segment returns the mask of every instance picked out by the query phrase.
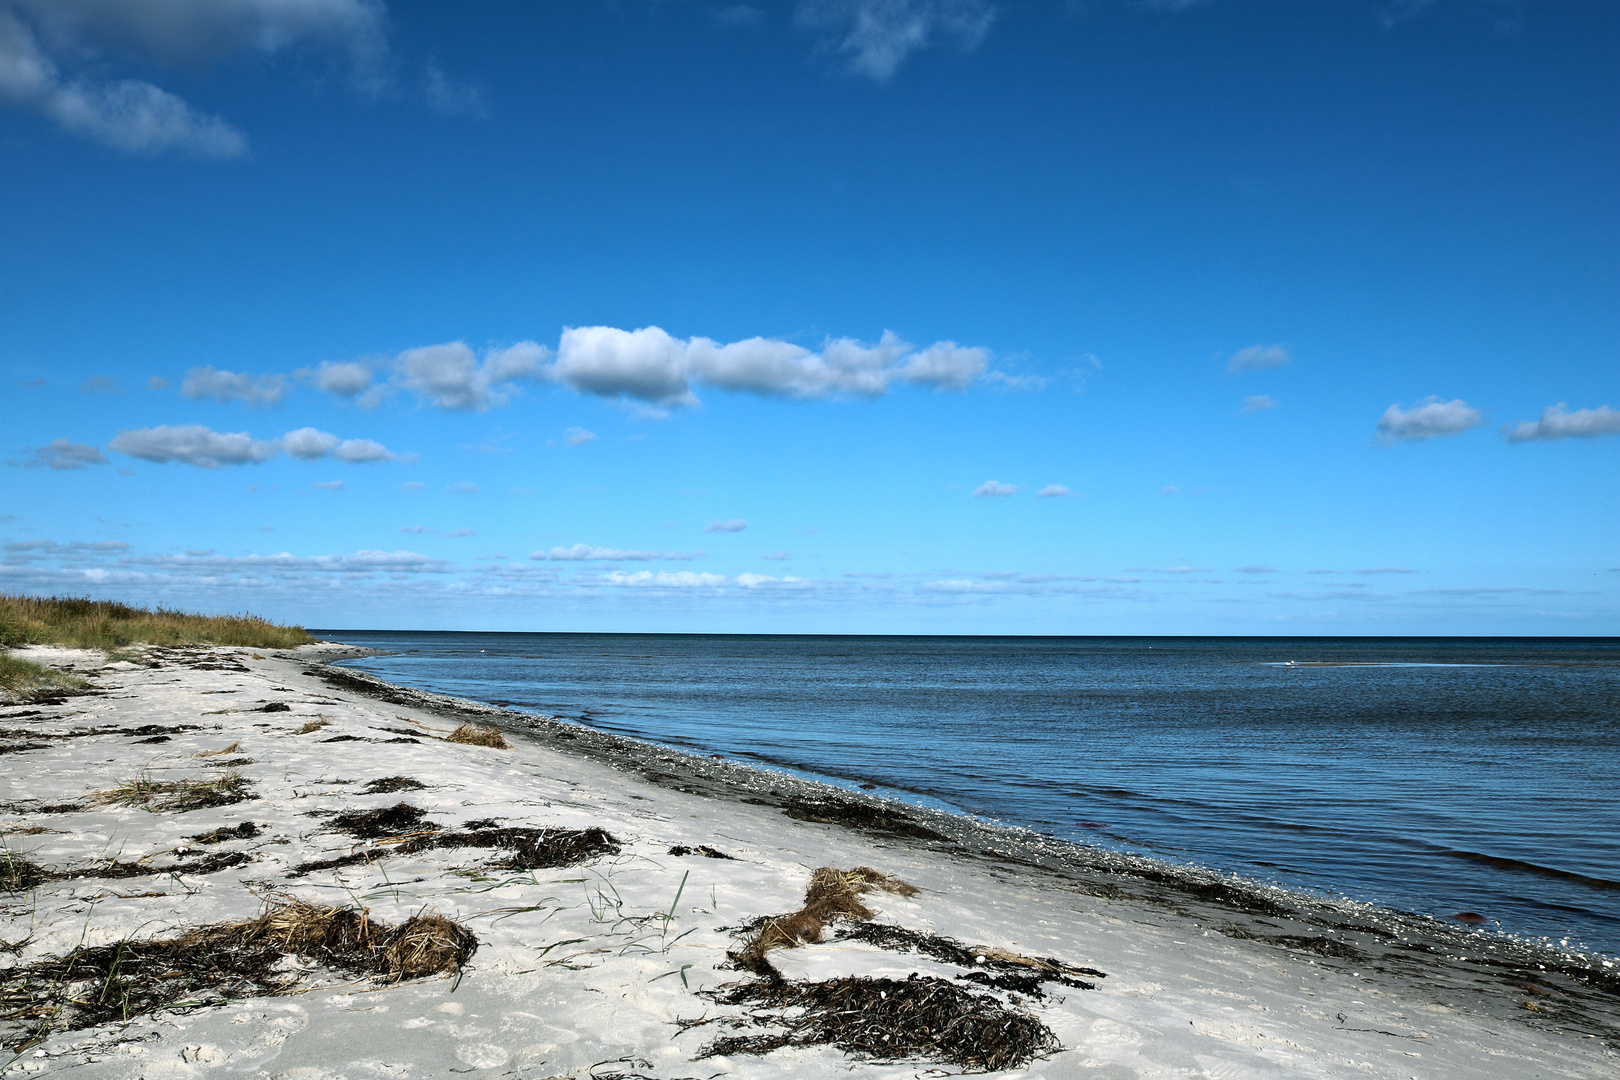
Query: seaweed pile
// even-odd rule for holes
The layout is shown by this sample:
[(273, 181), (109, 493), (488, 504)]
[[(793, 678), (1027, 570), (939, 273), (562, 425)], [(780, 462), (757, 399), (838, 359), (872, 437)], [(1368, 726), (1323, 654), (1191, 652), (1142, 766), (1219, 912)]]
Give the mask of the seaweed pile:
[[(825, 867), (815, 870), (799, 911), (752, 920), (736, 931), (745, 938), (742, 947), (728, 954), (734, 965), (758, 978), (702, 992), (714, 1004), (747, 1007), (746, 1015), (725, 1014), (681, 1023), (684, 1029), (718, 1022), (733, 1028), (765, 1029), (714, 1038), (697, 1056), (764, 1054), (783, 1047), (830, 1045), (859, 1058), (884, 1062), (918, 1060), (983, 1072), (1016, 1068), (1063, 1049), (1054, 1032), (1021, 1006), (1019, 995), (1044, 999), (1044, 983), (1053, 982), (1079, 989), (1095, 989), (1078, 976), (1106, 977), (1103, 972), (1051, 958), (1031, 957), (987, 946), (967, 946), (953, 939), (877, 922), (862, 896), (877, 891), (910, 897), (919, 893), (914, 886), (868, 866), (846, 871)], [(860, 941), (890, 950), (914, 952), (970, 969), (955, 981), (914, 972), (905, 980), (853, 976), (819, 981), (789, 980), (768, 960), (769, 951), (817, 941), (833, 926), (840, 927), (837, 939)], [(977, 990), (960, 985), (963, 980), (984, 988)]]
[(17, 1052), (57, 1030), (74, 1030), (129, 1020), (171, 1006), (192, 1007), (289, 990), (307, 973), (285, 961), (292, 956), (336, 972), (394, 981), (458, 972), (479, 946), (476, 937), (457, 922), (436, 913), (418, 914), (395, 927), (370, 918), (365, 908), (342, 908), (291, 900), (270, 905), (258, 918), (203, 926), (171, 937), (76, 948), (68, 954), (14, 967), (0, 975), (0, 1045)]

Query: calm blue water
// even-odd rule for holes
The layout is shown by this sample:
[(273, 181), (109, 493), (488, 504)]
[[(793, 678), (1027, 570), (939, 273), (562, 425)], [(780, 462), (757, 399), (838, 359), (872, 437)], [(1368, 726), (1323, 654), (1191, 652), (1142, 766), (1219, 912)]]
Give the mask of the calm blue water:
[(600, 729), (880, 788), (883, 792), (1033, 827), (1061, 837), (1197, 863), (1438, 916), (1476, 910), (1512, 931), (1620, 953), (1620, 639), (1442, 639), (988, 638), (410, 633), (321, 630), (318, 636), (398, 653), (351, 662), (390, 681), (581, 720)]

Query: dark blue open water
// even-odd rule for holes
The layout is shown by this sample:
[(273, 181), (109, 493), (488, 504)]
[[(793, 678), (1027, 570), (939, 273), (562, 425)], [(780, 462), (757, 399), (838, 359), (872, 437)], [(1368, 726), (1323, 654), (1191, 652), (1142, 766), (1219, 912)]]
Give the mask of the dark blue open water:
[(1077, 841), (1150, 853), (1439, 916), (1478, 911), (1511, 931), (1620, 953), (1620, 639), (1021, 638), (414, 633), (322, 630), (320, 637), (396, 652), (351, 663), (397, 683), (578, 719), (608, 731), (790, 769), (1031, 827)]

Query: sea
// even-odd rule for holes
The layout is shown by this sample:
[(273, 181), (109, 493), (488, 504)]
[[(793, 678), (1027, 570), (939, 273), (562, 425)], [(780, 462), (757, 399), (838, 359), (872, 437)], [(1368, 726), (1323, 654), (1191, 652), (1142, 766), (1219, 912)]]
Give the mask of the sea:
[(1072, 842), (1136, 853), (1445, 919), (1474, 912), (1491, 928), (1584, 951), (1620, 954), (1620, 639), (811, 636), (317, 631), (322, 638), (386, 652), (346, 662), (392, 682), (576, 721), (599, 729), (1032, 829)]

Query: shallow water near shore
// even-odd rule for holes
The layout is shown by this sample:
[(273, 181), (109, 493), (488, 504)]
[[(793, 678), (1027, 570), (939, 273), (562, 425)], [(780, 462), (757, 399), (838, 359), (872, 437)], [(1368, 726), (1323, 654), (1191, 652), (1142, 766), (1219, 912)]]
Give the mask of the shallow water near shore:
[(1047, 832), (1066, 839), (1181, 860), (1436, 916), (1475, 911), (1507, 931), (1620, 954), (1620, 639), (1015, 638), (511, 634), (318, 630), (319, 637), (391, 653), (347, 662), (393, 682), (585, 722), (603, 730), (842, 781)]

